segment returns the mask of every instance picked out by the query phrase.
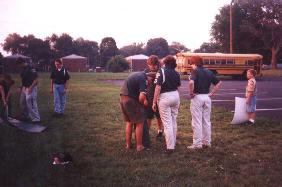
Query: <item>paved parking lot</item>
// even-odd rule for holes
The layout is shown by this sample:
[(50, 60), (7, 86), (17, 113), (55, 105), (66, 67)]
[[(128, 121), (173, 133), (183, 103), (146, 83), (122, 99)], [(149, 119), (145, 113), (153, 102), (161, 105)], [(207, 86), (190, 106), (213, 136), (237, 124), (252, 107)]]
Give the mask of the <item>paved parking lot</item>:
[[(257, 115), (259, 117), (261, 116), (269, 118), (275, 118), (282, 119), (282, 77), (278, 78), (264, 78), (257, 81), (258, 88)], [(235, 103), (235, 97), (244, 97), (245, 93), (245, 89), (247, 81), (222, 80), (222, 85), (216, 94), (212, 99), (213, 105), (225, 107), (231, 111), (234, 111)], [(180, 93), (183, 98), (189, 99), (188, 84), (188, 80), (182, 80), (181, 83), (182, 85), (180, 89)], [(121, 86), (123, 82), (119, 80), (115, 81), (111, 80), (108, 82)]]
[[(265, 78), (257, 81), (258, 88), (257, 105), (257, 117), (261, 116), (282, 119), (282, 78)], [(218, 106), (222, 106), (230, 110), (230, 111), (234, 111), (235, 103), (235, 97), (244, 97), (245, 93), (245, 89), (247, 81), (222, 80), (222, 85), (216, 94), (212, 99), (214, 105)], [(182, 85), (180, 89), (181, 95), (189, 100), (188, 93), (188, 81), (182, 81)]]

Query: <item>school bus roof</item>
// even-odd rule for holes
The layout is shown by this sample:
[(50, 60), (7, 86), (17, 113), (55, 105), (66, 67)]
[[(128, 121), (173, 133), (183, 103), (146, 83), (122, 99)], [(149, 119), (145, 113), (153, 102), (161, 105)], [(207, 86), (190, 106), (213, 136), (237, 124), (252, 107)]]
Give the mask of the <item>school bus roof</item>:
[(195, 56), (199, 56), (203, 58), (212, 58), (210, 57), (219, 58), (244, 58), (253, 59), (257, 59), (259, 60), (263, 58), (263, 56), (258, 54), (234, 54), (218, 53), (195, 53), (188, 52), (184, 53), (179, 53), (175, 56), (179, 57), (181, 56), (186, 57), (184, 56), (190, 57)]

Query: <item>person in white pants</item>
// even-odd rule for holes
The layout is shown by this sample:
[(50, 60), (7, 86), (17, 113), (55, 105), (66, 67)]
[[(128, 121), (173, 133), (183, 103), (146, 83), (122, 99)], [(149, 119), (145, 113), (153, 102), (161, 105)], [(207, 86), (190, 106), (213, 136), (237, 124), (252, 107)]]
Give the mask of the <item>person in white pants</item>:
[[(192, 70), (191, 76), (189, 82), (189, 90), (191, 98), (190, 108), (192, 117), (193, 141), (193, 145), (186, 147), (189, 149), (200, 149), (203, 147), (211, 147), (211, 123), (210, 119), (211, 111), (211, 97), (217, 90), (220, 86), (221, 82), (210, 70), (203, 68), (203, 60), (200, 56), (195, 56), (190, 59)], [(215, 85), (210, 93), (210, 88), (211, 84)]]
[(169, 55), (163, 60), (165, 67), (160, 69), (156, 75), (155, 81), (156, 85), (155, 91), (152, 108), (155, 112), (158, 106), (159, 111), (160, 115), (164, 128), (166, 144), (167, 150), (166, 148), (165, 153), (169, 154), (173, 153), (176, 144), (177, 126), (177, 120), (176, 120), (180, 103), (180, 99), (179, 95), (178, 88), (181, 84), (180, 77), (179, 73), (175, 71), (176, 65), (176, 61), (174, 57)]

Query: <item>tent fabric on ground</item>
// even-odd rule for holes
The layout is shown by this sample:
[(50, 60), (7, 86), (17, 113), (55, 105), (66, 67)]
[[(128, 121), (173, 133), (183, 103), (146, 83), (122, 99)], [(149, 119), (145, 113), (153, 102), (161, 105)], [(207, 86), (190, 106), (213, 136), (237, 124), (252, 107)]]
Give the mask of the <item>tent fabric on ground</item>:
[(21, 130), (32, 133), (39, 133), (44, 131), (44, 130), (48, 127), (44, 126), (37, 124), (32, 124), (20, 121), (16, 119), (12, 118), (9, 117), (8, 120), (9, 124)]
[(240, 124), (246, 122), (248, 120), (248, 116), (246, 110), (246, 100), (245, 98), (235, 97), (235, 110), (233, 120), (232, 119), (231, 124)]

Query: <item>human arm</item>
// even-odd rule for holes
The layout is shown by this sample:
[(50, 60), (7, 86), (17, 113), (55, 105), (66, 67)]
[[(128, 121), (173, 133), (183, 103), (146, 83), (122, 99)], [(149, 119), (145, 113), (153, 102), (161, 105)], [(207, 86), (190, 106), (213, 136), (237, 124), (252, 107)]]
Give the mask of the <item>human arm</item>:
[(31, 86), (28, 87), (28, 92), (30, 95), (33, 89), (38, 83), (38, 78), (35, 78), (32, 83)]
[(6, 106), (5, 93), (2, 85), (0, 85), (0, 90), (2, 101), (4, 106)]
[(53, 94), (53, 89), (54, 81), (55, 80), (51, 79), (50, 84), (50, 93)]
[(148, 102), (146, 96), (147, 95), (143, 92), (140, 92), (139, 97), (139, 101), (142, 105), (146, 107), (147, 105), (148, 107)]
[(188, 86), (191, 99), (192, 98), (195, 96), (194, 89), (194, 80), (190, 80), (188, 84)]
[(221, 81), (219, 81), (212, 89), (210, 93), (209, 94), (210, 97), (214, 95), (219, 88), (221, 84)]
[(153, 111), (156, 111), (157, 109), (157, 101), (159, 97), (161, 89), (161, 86), (160, 85), (156, 85), (154, 93), (153, 103), (152, 107)]
[(66, 82), (64, 85), (64, 90), (66, 93), (69, 87), (69, 81), (67, 79)]

